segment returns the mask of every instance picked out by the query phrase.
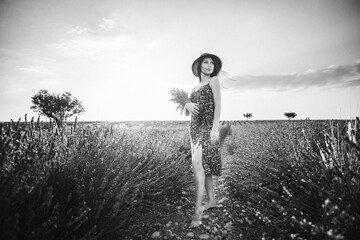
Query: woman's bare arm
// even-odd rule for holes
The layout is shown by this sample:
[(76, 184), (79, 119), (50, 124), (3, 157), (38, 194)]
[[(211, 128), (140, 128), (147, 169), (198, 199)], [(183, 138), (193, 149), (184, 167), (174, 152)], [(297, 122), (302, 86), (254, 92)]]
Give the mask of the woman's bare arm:
[[(189, 116), (190, 114), (190, 112), (187, 108), (185, 103), (185, 105), (184, 110), (185, 116)], [(188, 96), (188, 102), (186, 103), (190, 103), (191, 101), (190, 100), (190, 96)]]
[(213, 77), (210, 81), (210, 85), (212, 89), (215, 104), (214, 119), (212, 130), (218, 130), (219, 126), (220, 117), (221, 109), (221, 94), (219, 81), (218, 77)]

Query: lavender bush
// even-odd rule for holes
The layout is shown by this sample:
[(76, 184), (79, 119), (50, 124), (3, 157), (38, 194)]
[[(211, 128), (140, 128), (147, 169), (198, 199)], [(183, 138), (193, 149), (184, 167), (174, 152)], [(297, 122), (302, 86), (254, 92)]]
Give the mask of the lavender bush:
[(358, 239), (360, 235), (360, 203), (359, 120), (351, 122), (347, 130), (345, 122), (330, 122), (302, 121), (287, 123), (273, 123), (243, 126), (233, 130), (234, 137), (227, 140), (227, 146), (233, 159), (230, 163), (230, 173), (227, 178), (234, 202), (234, 221), (245, 239), (290, 239)]
[(150, 130), (120, 130), (111, 125), (83, 125), (57, 129), (50, 128), (44, 129), (40, 122), (23, 123), (19, 122), (10, 124), (0, 124), (0, 239), (118, 239), (127, 235), (129, 227), (136, 223), (143, 221), (142, 216), (160, 204), (167, 198), (174, 197), (190, 184), (191, 172), (187, 151), (179, 152), (180, 148), (188, 144), (175, 135), (185, 136), (182, 129), (170, 136), (159, 135)]

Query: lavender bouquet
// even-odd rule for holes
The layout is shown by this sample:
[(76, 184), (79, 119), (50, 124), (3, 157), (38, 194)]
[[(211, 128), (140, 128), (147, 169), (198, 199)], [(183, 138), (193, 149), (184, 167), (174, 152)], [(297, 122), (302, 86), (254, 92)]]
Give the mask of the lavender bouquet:
[(181, 110), (181, 114), (182, 114), (186, 103), (190, 102), (190, 100), (188, 96), (188, 92), (175, 88), (170, 91), (169, 92), (171, 96), (170, 102), (171, 101), (178, 105), (177, 106), (176, 110)]

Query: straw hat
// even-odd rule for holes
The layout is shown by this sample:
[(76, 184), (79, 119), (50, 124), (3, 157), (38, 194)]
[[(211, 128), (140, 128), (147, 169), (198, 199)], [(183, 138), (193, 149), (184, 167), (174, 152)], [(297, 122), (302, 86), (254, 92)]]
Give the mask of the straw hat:
[(214, 62), (214, 72), (210, 75), (215, 76), (216, 76), (221, 69), (222, 65), (222, 63), (221, 59), (217, 56), (213, 54), (207, 53), (203, 53), (193, 62), (192, 66), (192, 70), (193, 74), (197, 77), (199, 77), (199, 74), (197, 70), (198, 66), (206, 57), (210, 57)]

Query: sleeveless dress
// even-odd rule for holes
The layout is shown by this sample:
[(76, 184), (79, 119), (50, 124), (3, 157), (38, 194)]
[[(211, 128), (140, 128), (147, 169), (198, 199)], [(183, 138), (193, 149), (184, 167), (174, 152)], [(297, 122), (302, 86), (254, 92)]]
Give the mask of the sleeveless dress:
[(218, 140), (215, 144), (211, 143), (210, 133), (213, 125), (215, 105), (213, 93), (209, 83), (207, 83), (197, 90), (191, 92), (190, 99), (191, 102), (198, 104), (199, 109), (199, 113), (196, 115), (191, 115), (190, 130), (190, 137), (191, 141), (194, 146), (199, 143), (202, 147), (202, 161), (205, 175), (209, 175), (220, 176), (222, 167), (220, 151), (220, 144)]

